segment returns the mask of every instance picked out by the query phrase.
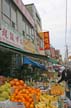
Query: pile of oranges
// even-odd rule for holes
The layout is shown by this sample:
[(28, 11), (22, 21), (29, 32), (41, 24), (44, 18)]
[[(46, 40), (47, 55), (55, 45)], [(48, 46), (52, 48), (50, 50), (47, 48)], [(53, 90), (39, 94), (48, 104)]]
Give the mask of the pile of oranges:
[(24, 81), (16, 79), (14, 79), (10, 81), (10, 83), (14, 91), (13, 92), (12, 96), (11, 97), (11, 101), (16, 102), (21, 102), (25, 104), (26, 108), (34, 108), (34, 103), (35, 101), (39, 101), (40, 99), (40, 97), (41, 93), (39, 89), (36, 89), (32, 87), (27, 86)]

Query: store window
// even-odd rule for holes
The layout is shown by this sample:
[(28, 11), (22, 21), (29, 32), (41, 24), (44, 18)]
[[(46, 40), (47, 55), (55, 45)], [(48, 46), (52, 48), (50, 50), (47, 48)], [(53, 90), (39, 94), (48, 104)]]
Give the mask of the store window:
[(2, 3), (3, 3), (2, 12), (3, 16), (3, 20), (5, 20), (9, 25), (10, 23), (11, 16), (10, 18), (11, 10), (10, 2), (11, 4), (10, 0), (3, 0)]
[(23, 17), (22, 18), (22, 25), (24, 32), (25, 30), (25, 21)]
[(18, 9), (17, 12), (17, 27), (18, 25), (17, 29), (18, 27), (18, 33), (19, 31), (22, 35), (23, 28), (22, 27), (22, 15), (20, 11)]
[(6, 49), (2, 47), (0, 47), (1, 51), (0, 49), (0, 75), (9, 76), (10, 75), (11, 63), (12, 56), (11, 52)]
[(28, 24), (26, 22), (26, 25), (25, 30), (27, 35), (30, 35), (30, 28)]
[(31, 36), (32, 40), (34, 40), (35, 34), (33, 29), (31, 29)]
[(23, 17), (22, 18), (22, 33), (24, 37), (25, 35), (25, 21)]
[(34, 30), (32, 28), (31, 31), (32, 35), (34, 35)]
[(28, 33), (30, 36), (30, 26), (28, 24)]
[(23, 29), (22, 34), (25, 38), (25, 31)]
[(30, 30), (30, 35), (32, 35), (31, 31), (31, 27), (30, 29), (29, 32)]
[(26, 25), (26, 32), (28, 35), (28, 25)]
[(12, 5), (11, 11), (11, 15), (12, 27), (15, 28), (16, 28), (17, 22), (17, 11), (14, 5)]
[(11, 9), (10, 2), (12, 1), (8, 0), (3, 0), (3, 14), (10, 19)]

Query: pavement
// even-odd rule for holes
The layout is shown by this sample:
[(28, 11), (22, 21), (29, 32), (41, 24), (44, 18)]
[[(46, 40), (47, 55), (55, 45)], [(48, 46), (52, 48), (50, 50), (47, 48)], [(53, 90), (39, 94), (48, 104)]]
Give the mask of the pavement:
[(66, 97), (65, 102), (66, 104), (67, 102), (68, 108), (71, 108), (71, 100), (70, 99)]

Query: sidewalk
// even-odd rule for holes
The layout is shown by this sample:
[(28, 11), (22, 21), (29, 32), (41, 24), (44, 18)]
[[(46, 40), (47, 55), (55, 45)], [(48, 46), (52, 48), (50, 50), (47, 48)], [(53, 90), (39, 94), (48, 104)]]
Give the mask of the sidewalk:
[(64, 103), (67, 103), (68, 107), (69, 108), (71, 108), (71, 100), (70, 99), (66, 97), (66, 99)]

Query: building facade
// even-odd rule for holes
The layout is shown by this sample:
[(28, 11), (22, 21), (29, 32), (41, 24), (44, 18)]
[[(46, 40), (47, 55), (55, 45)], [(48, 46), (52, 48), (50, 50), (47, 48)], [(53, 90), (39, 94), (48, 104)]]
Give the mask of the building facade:
[[(29, 13), (24, 5), (21, 0), (1, 0), (1, 17), (2, 21), (6, 22), (11, 28), (12, 26), (12, 30), (13, 28), (17, 33), (21, 33), (19, 34), (23, 36), (23, 40), (27, 39), (34, 43), (34, 21), (30, 14)], [(26, 50), (25, 48), (24, 50)]]
[[(24, 5), (22, 1), (23, 0), (0, 0), (0, 54), (1, 52), (0, 56), (2, 55), (2, 57), (0, 57), (0, 58), (5, 58), (4, 57), (7, 53), (8, 55), (8, 57), (10, 61), (9, 62), (6, 60), (7, 62), (5, 64), (9, 64), (7, 65), (11, 67), (8, 67), (8, 69), (10, 68), (11, 70), (12, 66), (14, 69), (17, 65), (17, 67), (22, 64), (22, 62), (23, 54), (22, 54), (19, 52), (16, 51), (18, 50), (25, 50), (23, 51), (33, 52), (35, 53), (35, 49), (36, 51), (34, 44), (35, 35), (33, 34), (35, 34), (34, 30), (35, 24), (34, 26), (34, 21), (32, 17), (29, 13), (25, 6)], [(31, 50), (31, 48), (29, 49), (26, 49), (24, 44), (26, 43), (23, 41), (27, 41), (26, 40), (30, 41), (31, 45), (32, 48), (32, 45), (34, 50), (34, 51)], [(1, 65), (5, 67), (4, 62), (0, 64)], [(3, 56), (2, 52), (3, 53), (5, 54)], [(27, 42), (26, 45), (27, 47)], [(3, 61), (5, 61), (4, 59)], [(17, 50), (16, 49), (17, 47)], [(14, 73), (14, 70), (13, 71)]]
[(35, 23), (35, 43), (37, 51), (37, 53), (42, 54), (44, 53), (41, 53), (40, 47), (41, 48), (43, 48), (43, 38), (41, 38), (39, 34), (42, 30), (41, 18), (40, 17), (36, 8), (34, 4), (27, 4), (29, 5), (25, 5), (33, 19)]

